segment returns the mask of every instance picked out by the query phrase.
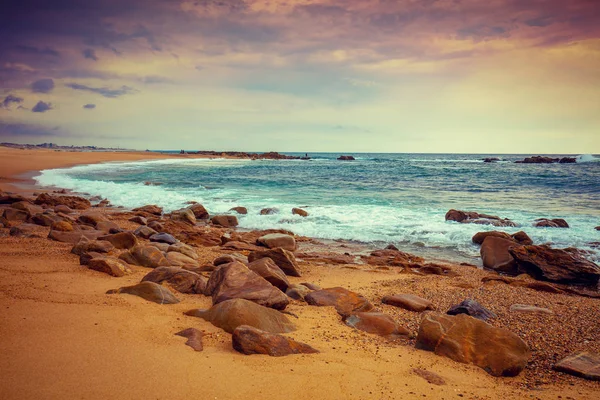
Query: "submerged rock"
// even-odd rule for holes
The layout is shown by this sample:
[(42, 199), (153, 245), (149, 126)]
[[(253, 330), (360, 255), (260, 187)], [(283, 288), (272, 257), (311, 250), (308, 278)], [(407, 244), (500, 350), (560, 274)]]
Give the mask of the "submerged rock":
[(252, 354), (264, 354), (277, 357), (295, 354), (306, 354), (319, 353), (319, 351), (308, 345), (283, 336), (281, 335), (267, 332), (248, 325), (241, 325), (234, 330), (232, 336), (232, 345), (235, 350), (241, 353), (249, 355)]
[(239, 214), (244, 215), (248, 214), (248, 211), (246, 207), (245, 207), (237, 206), (239, 207), (234, 207), (229, 210), (229, 211), (233, 211), (238, 213)]
[(302, 217), (306, 217), (310, 214), (308, 212), (302, 209), (298, 208), (293, 208), (292, 210), (292, 214), (301, 216)]
[(503, 219), (497, 216), (490, 215), (486, 214), (482, 214), (475, 212), (463, 211), (452, 209), (446, 213), (445, 220), (448, 221), (455, 221), (461, 223), (470, 223), (490, 225), (502, 227), (513, 227), (517, 226), (516, 223), (508, 219)]
[(179, 301), (170, 290), (160, 285), (153, 282), (146, 281), (135, 285), (107, 291), (107, 294), (129, 294), (138, 296), (150, 301), (160, 304), (174, 304), (179, 303)]

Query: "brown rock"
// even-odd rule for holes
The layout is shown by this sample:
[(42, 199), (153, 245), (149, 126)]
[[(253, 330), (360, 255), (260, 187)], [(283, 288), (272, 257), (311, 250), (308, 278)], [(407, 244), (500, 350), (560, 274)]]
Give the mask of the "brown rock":
[(111, 234), (113, 235), (100, 236), (99, 240), (107, 241), (111, 243), (118, 249), (130, 249), (135, 246), (138, 242), (136, 237), (133, 233), (129, 232), (120, 232), (122, 233)]
[(280, 211), (276, 208), (265, 208), (260, 210), (260, 215), (272, 215), (280, 213), (278, 212)]
[(29, 238), (36, 237), (40, 237), (36, 234), (36, 230), (39, 229), (36, 225), (23, 223), (16, 226), (10, 227), (9, 235), (13, 237), (25, 237)]
[(171, 219), (175, 221), (181, 221), (191, 225), (195, 225), (197, 221), (196, 218), (195, 214), (192, 210), (188, 208), (184, 208), (184, 209), (177, 210), (172, 212), (171, 215)]
[(397, 294), (399, 295), (385, 296), (382, 300), (382, 302), (389, 305), (402, 308), (410, 311), (421, 312), (428, 310), (434, 310), (435, 308), (432, 302), (430, 301), (412, 294)]
[(198, 260), (198, 254), (197, 254), (195, 249), (192, 247), (186, 244), (180, 242), (170, 245), (169, 246), (167, 250), (169, 252), (177, 252), (185, 255), (195, 260)]
[(202, 344), (203, 333), (195, 328), (187, 328), (174, 334), (180, 336), (187, 338), (186, 345), (191, 347), (195, 351), (203, 351), (203, 342)]
[(423, 350), (432, 351), (436, 354), (448, 357), (458, 362), (475, 364), (494, 376), (517, 376), (526, 365), (530, 355), (529, 349), (523, 340), (513, 333), (507, 330), (493, 327), (484, 322), (463, 314), (455, 316), (427, 313), (422, 319), (417, 338), (416, 347)]
[(275, 357), (296, 354), (305, 354), (318, 353), (319, 351), (306, 344), (298, 342), (280, 335), (263, 331), (248, 325), (241, 325), (234, 330), (232, 336), (232, 344), (234, 349), (239, 352), (245, 354), (264, 354)]
[(146, 206), (135, 208), (131, 211), (141, 212), (155, 215), (159, 216), (163, 214), (163, 209), (160, 207), (156, 205), (146, 205)]
[(600, 354), (585, 351), (572, 354), (558, 362), (554, 367), (555, 370), (590, 380), (600, 381)]
[(175, 237), (170, 234), (162, 232), (163, 233), (158, 233), (151, 236), (150, 235), (149, 241), (154, 242), (165, 243), (171, 245), (177, 243), (178, 241)]
[(118, 225), (115, 222), (111, 221), (100, 221), (96, 224), (95, 228), (106, 233), (112, 233), (110, 234), (118, 233), (122, 231)]
[(416, 369), (412, 369), (412, 372), (417, 375), (426, 380), (428, 383), (438, 385), (445, 385), (445, 380), (439, 375), (430, 371), (418, 368), (414, 368)]
[(296, 242), (293, 236), (279, 233), (273, 233), (262, 236), (257, 240), (257, 244), (259, 244), (269, 248), (281, 248), (290, 251), (294, 251), (296, 248)]
[(509, 251), (509, 249), (520, 246), (515, 241), (493, 236), (486, 237), (481, 246), (480, 251), (484, 267), (500, 272), (511, 274), (517, 274), (517, 266), (515, 261)]
[(445, 216), (445, 220), (455, 221), (461, 223), (470, 223), (490, 225), (501, 227), (513, 227), (517, 224), (508, 219), (503, 219), (497, 216), (490, 215), (486, 214), (482, 214), (475, 212), (467, 212), (458, 210), (450, 209)]
[(10, 207), (16, 209), (20, 210), (25, 211), (30, 215), (33, 215), (38, 213), (42, 213), (44, 210), (43, 208), (37, 205), (32, 204), (28, 201), (20, 201), (18, 202), (12, 203)]
[(169, 266), (169, 263), (160, 250), (155, 247), (147, 245), (136, 245), (125, 254), (129, 253), (131, 257), (124, 256), (123, 254), (119, 257), (128, 263), (144, 267), (155, 268), (162, 266)]
[(31, 221), (37, 225), (44, 226), (52, 226), (53, 223), (63, 221), (63, 218), (49, 211), (45, 211), (44, 213), (39, 213), (34, 215), (30, 217)]
[(569, 226), (567, 222), (563, 219), (553, 219), (539, 218), (541, 219), (536, 219), (536, 223), (533, 225), (536, 227), (543, 227), (564, 228), (569, 228)]
[(504, 232), (496, 231), (487, 231), (485, 232), (479, 232), (475, 234), (472, 238), (472, 242), (476, 244), (482, 244), (485, 239), (489, 236), (492, 236), (512, 241), (513, 239), (510, 235)]
[(238, 207), (234, 207), (229, 210), (229, 211), (233, 211), (239, 213), (237, 214), (246, 215), (248, 212), (247, 208), (239, 206)]
[(248, 269), (254, 272), (285, 293), (289, 285), (289, 282), (284, 272), (269, 258), (263, 258), (254, 261), (248, 264)]
[(11, 222), (22, 221), (26, 221), (30, 216), (29, 212), (22, 210), (11, 208), (6, 208), (3, 213), (2, 215), (7, 221)]
[(72, 209), (80, 210), (84, 210), (90, 208), (91, 204), (88, 200), (81, 197), (75, 196), (53, 196), (46, 193), (42, 193), (35, 199), (35, 204), (42, 205), (44, 204), (55, 207), (55, 206), (62, 205), (66, 206)]
[(305, 296), (305, 301), (309, 304), (315, 306), (334, 306), (339, 314), (343, 315), (347, 315), (353, 312), (366, 312), (373, 309), (373, 305), (365, 298), (359, 294), (340, 287), (336, 287), (332, 288), (324, 289), (314, 291)]
[(205, 295), (212, 295), (213, 305), (231, 299), (240, 298), (252, 301), (264, 306), (282, 310), (290, 303), (286, 295), (263, 278), (249, 269), (244, 265), (238, 262), (225, 264), (218, 267), (212, 272), (207, 285)]
[(157, 231), (153, 229), (148, 226), (140, 226), (134, 231), (134, 235), (135, 235), (144, 239), (148, 239), (155, 234), (157, 234)]
[(73, 210), (69, 207), (65, 205), (58, 205), (54, 207), (54, 211), (57, 213), (69, 214), (73, 213)]
[(163, 232), (164, 230), (165, 229), (163, 224), (158, 221), (154, 220), (155, 221), (149, 221), (147, 226), (152, 229), (158, 232)]
[(243, 251), (258, 251), (262, 249), (261, 247), (251, 244), (245, 242), (235, 241), (227, 241), (222, 247), (222, 249), (226, 250)]
[(295, 326), (285, 315), (278, 311), (270, 308), (264, 307), (253, 302), (243, 299), (232, 299), (217, 304), (207, 310), (190, 310), (184, 314), (202, 318), (229, 333), (233, 333), (236, 328), (241, 325), (249, 325), (264, 331), (275, 333), (287, 333), (296, 330)]
[(116, 248), (109, 242), (96, 240), (91, 240), (91, 241), (84, 237), (82, 237), (78, 243), (70, 250), (72, 254), (80, 255), (87, 252), (108, 253)]
[(194, 294), (203, 294), (205, 290), (207, 282), (207, 279), (197, 273), (177, 267), (158, 267), (142, 278), (142, 282), (148, 281), (160, 284), (163, 282), (167, 282), (173, 289), (181, 293)]
[(77, 221), (82, 224), (89, 225), (95, 227), (100, 222), (104, 222), (109, 220), (102, 214), (98, 213), (87, 213), (80, 215), (77, 219)]
[(221, 264), (226, 264), (238, 261), (244, 264), (246, 264), (247, 260), (244, 256), (237, 254), (227, 254), (218, 257), (213, 261), (213, 265), (216, 266), (223, 265)]
[(284, 249), (277, 248), (261, 251), (255, 251), (250, 253), (248, 257), (249, 262), (252, 262), (258, 259), (265, 258), (267, 257), (272, 259), (279, 268), (287, 275), (291, 276), (300, 277), (301, 275), (300, 271), (295, 259), (294, 254)]
[(207, 219), (209, 218), (209, 214), (205, 207), (201, 204), (195, 203), (197, 204), (190, 205), (187, 209), (191, 210), (194, 215), (196, 219)]
[(87, 264), (88, 268), (94, 270), (105, 273), (109, 275), (117, 277), (121, 277), (132, 272), (130, 268), (125, 263), (118, 259), (114, 257), (97, 257), (91, 259)]
[(305, 301), (305, 296), (312, 291), (312, 290), (305, 286), (301, 284), (290, 284), (285, 292), (287, 296), (295, 300), (301, 301)]
[(349, 326), (359, 330), (385, 337), (407, 336), (410, 332), (405, 328), (400, 326), (388, 315), (377, 312), (357, 312), (344, 316), (343, 321)]
[(51, 225), (51, 229), (53, 230), (65, 232), (70, 232), (74, 231), (74, 228), (72, 224), (66, 221), (57, 221), (59, 222), (55, 222)]
[(299, 215), (303, 217), (307, 217), (309, 214), (308, 212), (302, 209), (298, 208), (293, 208), (292, 210), (292, 214), (297, 215)]
[(175, 266), (184, 267), (182, 266), (191, 267), (199, 267), (198, 261), (181, 253), (177, 252), (167, 252), (166, 258), (170, 265)]
[(218, 215), (211, 218), (212, 225), (216, 225), (224, 227), (234, 227), (238, 225), (238, 221), (236, 216), (230, 215)]
[(174, 304), (179, 303), (179, 301), (170, 290), (160, 285), (153, 282), (146, 281), (132, 286), (122, 287), (118, 289), (107, 291), (107, 294), (120, 294), (124, 293), (138, 296), (150, 301), (160, 304)]
[(106, 257), (107, 255), (102, 253), (92, 252), (86, 252), (81, 254), (79, 259), (80, 261), (80, 265), (84, 265), (87, 266), (92, 259)]
[(145, 217), (141, 216), (137, 215), (139, 216), (135, 216), (129, 219), (130, 222), (136, 223), (142, 225), (147, 225), (147, 220)]
[(103, 235), (105, 233), (98, 231), (94, 230), (80, 231), (73, 231), (69, 232), (53, 230), (51, 229), (48, 236), (50, 239), (61, 242), (75, 244), (79, 242), (83, 236), (84, 237), (90, 240), (94, 240)]
[(511, 235), (512, 238), (520, 244), (523, 245), (532, 245), (533, 243), (532, 239), (524, 232), (522, 230)]
[(476, 301), (472, 299), (466, 299), (458, 304), (451, 306), (447, 313), (448, 315), (452, 315), (465, 314), (481, 320), (486, 321), (491, 318), (496, 318), (497, 315), (484, 307)]
[(20, 195), (12, 193), (2, 192), (0, 190), (0, 204), (12, 204), (16, 202), (25, 201), (30, 201)]

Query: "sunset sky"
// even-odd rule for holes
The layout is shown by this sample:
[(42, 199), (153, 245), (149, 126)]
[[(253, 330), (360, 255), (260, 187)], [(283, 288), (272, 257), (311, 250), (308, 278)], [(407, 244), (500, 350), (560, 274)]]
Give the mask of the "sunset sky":
[(10, 0), (3, 3), (0, 20), (0, 142), (76, 144), (134, 148), (269, 151), (551, 153), (600, 153), (600, 0), (229, 0), (179, 1), (157, 0)]

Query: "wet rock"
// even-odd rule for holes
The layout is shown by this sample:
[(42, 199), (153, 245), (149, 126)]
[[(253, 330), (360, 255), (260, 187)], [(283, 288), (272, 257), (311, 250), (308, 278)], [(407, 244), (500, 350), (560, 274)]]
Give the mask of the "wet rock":
[(194, 294), (203, 294), (205, 290), (207, 282), (206, 278), (194, 272), (178, 267), (158, 267), (142, 278), (142, 282), (148, 281), (160, 284), (164, 282), (168, 283), (173, 289), (181, 293)]
[(414, 368), (416, 369), (412, 369), (412, 371), (415, 375), (419, 376), (427, 381), (428, 383), (436, 385), (444, 385), (446, 384), (444, 379), (439, 375), (430, 371), (418, 368)]
[(203, 342), (202, 344), (203, 333), (195, 328), (187, 328), (174, 334), (180, 336), (187, 338), (186, 345), (191, 347), (195, 351), (203, 351)]
[(290, 251), (294, 251), (296, 248), (296, 242), (293, 236), (284, 234), (277, 233), (273, 233), (262, 236), (257, 240), (257, 244), (259, 244), (272, 249), (275, 248), (281, 248)]
[(472, 299), (466, 299), (458, 304), (451, 307), (447, 312), (448, 315), (452, 315), (465, 314), (481, 320), (486, 321), (491, 318), (496, 318), (497, 315), (484, 307), (476, 301)]
[(357, 312), (344, 316), (343, 320), (347, 325), (356, 329), (381, 336), (388, 337), (405, 336), (409, 335), (409, 331), (405, 328), (400, 326), (388, 315), (377, 312)]
[(370, 265), (387, 266), (394, 266), (405, 267), (424, 262), (423, 258), (401, 251), (390, 249), (385, 249), (383, 250), (378, 250), (371, 252), (369, 256), (361, 256), (361, 259), (366, 263)]
[(591, 352), (584, 351), (572, 354), (558, 362), (554, 367), (555, 370), (590, 380), (600, 381), (600, 354)]
[(581, 255), (576, 252), (557, 249), (552, 249), (546, 246), (532, 246), (523, 246), (509, 249), (510, 254), (513, 256), (517, 264), (519, 272), (528, 274), (536, 279), (568, 284), (597, 286), (600, 276), (600, 267), (594, 263), (585, 259)]
[(264, 208), (260, 210), (260, 215), (274, 215), (279, 213), (279, 209), (275, 208)]
[(236, 216), (230, 215), (218, 215), (211, 218), (211, 220), (212, 224), (215, 225), (225, 227), (234, 227), (238, 225), (238, 221)]
[(543, 227), (564, 228), (569, 228), (569, 226), (567, 222), (563, 219), (551, 219), (541, 218), (534, 221), (536, 221), (534, 225), (536, 227)]
[(158, 233), (151, 236), (150, 236), (149, 240), (152, 242), (166, 243), (170, 245), (177, 243), (178, 241), (175, 237), (170, 234), (166, 233), (162, 232), (164, 233)]
[(153, 282), (146, 281), (135, 285), (107, 291), (107, 294), (129, 294), (138, 296), (150, 301), (160, 304), (174, 304), (179, 303), (179, 301), (170, 290), (160, 285)]
[(295, 256), (290, 252), (284, 249), (278, 248), (266, 250), (251, 252), (248, 257), (249, 262), (252, 262), (258, 259), (265, 258), (271, 258), (280, 269), (287, 275), (291, 276), (300, 277), (301, 275), (299, 267), (295, 260)]
[(526, 233), (522, 231), (519, 231), (515, 233), (510, 236), (517, 242), (522, 245), (532, 245), (533, 241)]
[(234, 330), (232, 336), (232, 345), (235, 350), (243, 354), (264, 354), (277, 357), (295, 354), (305, 354), (318, 353), (319, 351), (306, 344), (298, 342), (294, 340), (281, 335), (267, 332), (248, 325), (241, 325)]
[(516, 376), (524, 369), (531, 354), (527, 345), (515, 334), (507, 330), (494, 327), (482, 321), (463, 314), (451, 316), (434, 313), (426, 313), (423, 318), (420, 325), (416, 343), (417, 348), (434, 352), (458, 362), (475, 364), (493, 376)]
[(305, 301), (305, 296), (312, 291), (312, 290), (305, 286), (301, 284), (290, 284), (285, 292), (287, 296), (295, 300), (301, 301)]
[(302, 209), (298, 208), (293, 208), (292, 210), (292, 214), (301, 216), (302, 217), (306, 217), (310, 214), (308, 212)]
[(509, 249), (520, 246), (515, 241), (493, 236), (487, 236), (483, 242), (480, 249), (480, 254), (485, 268), (491, 269), (500, 272), (510, 274), (517, 274), (517, 265), (512, 255), (510, 254)]
[(263, 258), (254, 261), (248, 264), (248, 268), (285, 293), (289, 285), (289, 282), (284, 272), (269, 258)]
[(194, 215), (196, 219), (201, 219), (201, 220), (209, 218), (209, 214), (205, 207), (201, 204), (195, 203), (197, 204), (190, 205), (188, 208)]
[(226, 264), (238, 261), (246, 265), (247, 259), (243, 256), (239, 254), (233, 254), (228, 254), (220, 256), (214, 259), (213, 264), (214, 266), (218, 266), (224, 264)]
[(84, 210), (90, 208), (91, 204), (88, 200), (81, 197), (75, 196), (53, 196), (46, 193), (43, 193), (38, 196), (34, 202), (35, 204), (42, 205), (46, 204), (46, 205), (54, 207), (59, 205), (63, 205), (76, 210)]
[(134, 235), (136, 235), (136, 236), (144, 239), (148, 239), (155, 234), (157, 234), (157, 231), (153, 229), (148, 226), (140, 226), (134, 231)]
[(131, 211), (138, 212), (142, 212), (159, 216), (163, 214), (163, 209), (160, 207), (156, 205), (146, 205), (146, 206), (135, 208)]
[(137, 245), (127, 252), (122, 254), (118, 257), (131, 264), (149, 268), (155, 268), (163, 266), (169, 266), (169, 263), (160, 250), (155, 247), (147, 245)]
[(496, 226), (503, 227), (513, 227), (517, 224), (508, 219), (503, 219), (497, 216), (482, 214), (475, 212), (463, 211), (452, 209), (447, 212), (445, 219), (447, 221), (455, 221), (461, 223), (468, 223), (483, 224)]
[(337, 160), (346, 161), (353, 161), (356, 159), (352, 156), (348, 155), (342, 155), (338, 157)]
[(135, 246), (138, 242), (136, 237), (133, 233), (129, 232), (116, 233), (116, 234), (101, 236), (98, 240), (108, 241), (113, 244), (115, 248), (120, 249), (129, 249)]
[(186, 312), (186, 315), (198, 317), (202, 318), (229, 333), (233, 333), (236, 328), (241, 325), (248, 325), (264, 331), (275, 333), (287, 333), (296, 330), (295, 326), (287, 317), (287, 316), (276, 310), (259, 305), (251, 301), (243, 299), (233, 299), (221, 302), (206, 310), (197, 309)]
[(205, 294), (212, 296), (213, 304), (217, 304), (224, 301), (236, 298), (240, 298), (252, 301), (267, 307), (283, 310), (289, 304), (289, 300), (285, 294), (254, 272), (250, 270), (244, 265), (238, 262), (225, 264), (218, 267), (213, 271), (209, 279), (206, 289)]
[(245, 207), (237, 206), (239, 207), (234, 207), (229, 210), (229, 211), (233, 211), (239, 213), (237, 214), (245, 215), (249, 212), (248, 211), (246, 207)]
[(485, 158), (482, 160), (486, 163), (491, 163), (495, 162), (500, 161), (500, 159), (495, 157), (487, 157), (489, 158)]
[(170, 265), (184, 267), (182, 266), (191, 267), (199, 267), (198, 261), (181, 253), (177, 252), (167, 252), (166, 258)]
[(195, 214), (191, 209), (187, 208), (183, 209), (177, 210), (171, 213), (171, 219), (175, 221), (181, 221), (191, 225), (195, 225), (197, 221), (196, 218)]
[(121, 277), (132, 272), (128, 265), (118, 259), (114, 257), (97, 257), (91, 259), (87, 264), (88, 268), (97, 271), (102, 272), (115, 277)]
[(314, 291), (305, 296), (305, 300), (309, 305), (318, 306), (334, 306), (337, 312), (342, 315), (347, 315), (354, 312), (366, 312), (371, 310), (375, 307), (365, 298), (359, 294), (340, 287), (336, 287), (332, 288), (324, 289)]
[(543, 156), (531, 156), (533, 157), (528, 157), (522, 160), (516, 161), (514, 162), (516, 163), (533, 164), (546, 164), (558, 162), (561, 160), (558, 158), (554, 158)]
[(511, 313), (512, 312), (522, 313), (535, 314), (546, 314), (551, 315), (555, 313), (551, 310), (547, 308), (538, 307), (530, 305), (518, 304), (513, 304), (510, 308)]
[(110, 242), (97, 240), (89, 240), (83, 236), (78, 243), (70, 250), (72, 254), (80, 255), (87, 252), (108, 253), (116, 248)]
[(139, 216), (135, 216), (131, 218), (130, 217), (129, 221), (135, 223), (142, 225), (147, 225), (147, 220), (145, 217)]
[(400, 294), (396, 295), (386, 296), (382, 299), (382, 303), (393, 306), (402, 308), (410, 311), (421, 312), (428, 310), (434, 310), (435, 308), (432, 302), (418, 296), (411, 294)]
[(513, 238), (508, 234), (504, 232), (498, 231), (487, 231), (485, 232), (479, 232), (475, 234), (472, 238), (472, 242), (476, 244), (480, 244), (481, 245), (486, 238), (490, 236), (496, 237), (508, 240), (513, 241)]

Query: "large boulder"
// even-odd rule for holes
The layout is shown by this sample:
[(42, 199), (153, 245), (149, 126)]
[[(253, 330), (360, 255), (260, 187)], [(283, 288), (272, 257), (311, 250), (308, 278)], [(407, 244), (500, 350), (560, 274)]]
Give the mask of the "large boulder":
[(174, 252), (167, 252), (166, 258), (170, 265), (174, 266), (185, 267), (199, 267), (198, 261), (184, 254), (178, 252), (172, 251)]
[(495, 318), (498, 316), (496, 314), (482, 306), (481, 304), (476, 301), (472, 299), (466, 299), (458, 304), (451, 306), (447, 313), (448, 315), (452, 315), (465, 314), (470, 316), (481, 320), (486, 321), (491, 318)]
[(263, 258), (254, 261), (248, 264), (249, 269), (257, 274), (262, 277), (274, 286), (278, 288), (285, 293), (290, 284), (284, 272), (269, 258)]
[(248, 211), (246, 207), (237, 206), (230, 209), (229, 211), (233, 211), (241, 215), (245, 215), (248, 214)]
[(235, 227), (238, 225), (238, 221), (236, 216), (230, 215), (218, 215), (211, 218), (211, 220), (212, 224), (215, 225), (225, 227)]
[(166, 258), (164, 256), (162, 252), (155, 247), (148, 245), (136, 245), (130, 250), (120, 255), (119, 257), (128, 263), (144, 267), (153, 268), (170, 265)]
[(516, 261), (519, 272), (528, 274), (539, 280), (545, 280), (553, 282), (569, 284), (582, 285), (597, 286), (600, 276), (600, 267), (594, 263), (582, 257), (578, 252), (561, 249), (552, 249), (547, 246), (539, 246), (531, 245), (529, 246), (513, 247), (508, 250)]
[(510, 254), (509, 249), (520, 246), (515, 241), (495, 236), (489, 236), (484, 239), (480, 249), (480, 254), (485, 268), (491, 269), (500, 272), (510, 274), (517, 274), (517, 265), (512, 255)]
[(203, 294), (205, 290), (207, 282), (206, 278), (194, 272), (177, 267), (158, 267), (143, 277), (142, 282), (148, 281), (160, 284), (163, 282), (167, 282), (172, 288), (181, 293), (196, 294)]
[(503, 219), (497, 216), (490, 215), (486, 214), (481, 214), (476, 212), (451, 209), (447, 212), (445, 216), (445, 220), (450, 221), (455, 221), (461, 223), (471, 223), (487, 225), (491, 225), (501, 227), (511, 227), (518, 226), (514, 222), (508, 219)]
[(157, 231), (153, 229), (148, 226), (142, 226), (144, 225), (140, 226), (134, 231), (134, 235), (136, 235), (136, 236), (144, 239), (148, 239), (152, 236), (158, 233)]
[(472, 238), (473, 243), (481, 245), (485, 239), (489, 236), (497, 237), (500, 238), (513, 241), (512, 236), (507, 233), (499, 231), (486, 231), (484, 232), (479, 232), (475, 234)]
[(399, 294), (397, 295), (386, 296), (382, 299), (382, 303), (401, 308), (411, 311), (420, 312), (428, 310), (434, 310), (435, 308), (432, 302), (418, 296), (411, 294)]
[(569, 226), (567, 222), (563, 219), (555, 219), (539, 218), (541, 219), (536, 219), (535, 222), (534, 226), (537, 227), (542, 227), (563, 228), (569, 228)]
[(109, 275), (117, 277), (121, 277), (131, 273), (132, 272), (128, 265), (122, 261), (114, 257), (96, 257), (89, 260), (87, 265), (89, 269), (105, 273)]
[(589, 380), (600, 381), (600, 354), (585, 351), (572, 354), (558, 362), (554, 367), (555, 370), (572, 375), (581, 377)]
[(2, 216), (6, 221), (13, 222), (23, 222), (27, 220), (30, 216), (30, 214), (28, 211), (16, 209), (14, 208), (6, 208), (3, 213)]
[(248, 257), (248, 261), (252, 262), (259, 259), (268, 257), (272, 259), (279, 268), (287, 275), (291, 276), (300, 277), (301, 275), (298, 264), (297, 263), (294, 254), (287, 250), (279, 248), (260, 251), (255, 251), (250, 253)]
[(146, 281), (135, 285), (107, 291), (107, 294), (129, 294), (138, 296), (150, 301), (160, 304), (175, 304), (180, 302), (169, 289), (153, 282)]
[(525, 342), (515, 334), (505, 329), (494, 327), (482, 321), (463, 314), (452, 316), (433, 313), (426, 313), (423, 318), (420, 325), (416, 343), (417, 348), (434, 352), (439, 355), (445, 356), (457, 362), (474, 364), (480, 367), (493, 376), (516, 376), (523, 370), (527, 363), (531, 353)]
[(276, 310), (259, 305), (251, 301), (243, 299), (227, 300), (215, 305), (207, 310), (194, 309), (185, 313), (186, 315), (198, 317), (202, 318), (229, 333), (233, 333), (236, 328), (241, 325), (248, 325), (264, 331), (275, 333), (287, 333), (296, 330), (295, 326), (287, 317), (287, 316)]
[(140, 212), (159, 216), (163, 214), (163, 209), (160, 207), (156, 205), (146, 205), (142, 207), (134, 208), (132, 211), (136, 212)]
[(75, 244), (79, 242), (83, 236), (84, 237), (90, 240), (94, 240), (105, 234), (103, 232), (94, 230), (76, 231), (62, 231), (51, 229), (48, 235), (48, 238), (59, 242)]
[(306, 217), (310, 214), (308, 212), (300, 208), (293, 208), (292, 210), (292, 214), (301, 216), (302, 217)]
[(305, 296), (305, 300), (309, 305), (318, 306), (334, 306), (337, 312), (343, 316), (348, 315), (354, 312), (366, 312), (372, 310), (374, 307), (366, 298), (359, 294), (340, 287), (333, 287), (335, 288), (330, 288), (313, 291)]
[(349, 326), (365, 332), (391, 338), (399, 336), (405, 336), (409, 335), (409, 331), (405, 328), (399, 325), (388, 315), (377, 312), (356, 312), (343, 317), (343, 321)]
[(238, 262), (234, 262), (229, 264), (225, 264), (218, 267), (213, 271), (209, 279), (206, 289), (205, 294), (212, 296), (213, 304), (217, 304), (224, 301), (236, 298), (241, 298), (252, 301), (264, 306), (282, 310), (289, 304), (289, 299), (285, 294), (256, 273), (250, 270), (244, 265)]
[(205, 207), (201, 204), (198, 203), (191, 205), (188, 208), (194, 215), (196, 219), (207, 219), (209, 218), (209, 214)]
[(103, 241), (107, 241), (111, 243), (118, 249), (129, 249), (135, 246), (138, 242), (136, 236), (131, 232), (121, 232), (115, 234), (107, 235), (99, 237), (98, 241), (99, 240)]
[(163, 233), (158, 233), (151, 236), (149, 238), (150, 241), (153, 242), (165, 243), (171, 245), (177, 243), (178, 241), (175, 237), (170, 234), (162, 232)]
[(194, 211), (189, 208), (183, 208), (185, 209), (176, 210), (171, 213), (171, 219), (175, 221), (181, 221), (191, 225), (195, 225), (197, 221), (196, 218)]
[(274, 248), (281, 248), (290, 251), (294, 251), (296, 248), (296, 242), (293, 236), (279, 233), (273, 233), (262, 236), (257, 240), (257, 244), (273, 249)]
[(91, 207), (91, 203), (86, 199), (81, 197), (75, 196), (53, 196), (46, 193), (42, 193), (35, 199), (35, 204), (42, 205), (46, 204), (46, 205), (54, 207), (59, 205), (63, 205), (69, 207), (70, 209), (83, 210), (87, 209)]
[(296, 354), (305, 354), (318, 353), (319, 351), (306, 344), (298, 342), (294, 340), (281, 335), (267, 332), (248, 325), (241, 325), (234, 330), (232, 336), (232, 345), (235, 350), (244, 354), (264, 354), (275, 357)]

